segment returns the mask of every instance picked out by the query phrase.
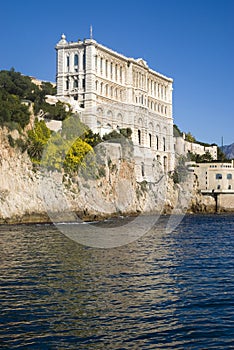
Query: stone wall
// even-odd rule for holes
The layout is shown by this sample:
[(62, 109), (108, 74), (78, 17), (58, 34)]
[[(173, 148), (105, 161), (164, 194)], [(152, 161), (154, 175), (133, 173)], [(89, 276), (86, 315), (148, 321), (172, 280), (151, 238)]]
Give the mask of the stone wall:
[(218, 210), (221, 211), (234, 211), (234, 194), (232, 193), (233, 194), (224, 193), (220, 193), (218, 196)]

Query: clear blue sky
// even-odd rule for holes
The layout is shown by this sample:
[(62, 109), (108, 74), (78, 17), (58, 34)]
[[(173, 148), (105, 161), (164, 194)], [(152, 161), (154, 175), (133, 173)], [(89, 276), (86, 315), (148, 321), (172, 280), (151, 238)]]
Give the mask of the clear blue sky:
[(145, 59), (151, 68), (174, 79), (174, 122), (185, 132), (189, 131), (200, 141), (220, 144), (223, 135), (225, 144), (234, 143), (234, 0), (148, 0), (142, 1), (122, 0), (114, 1), (72, 0), (68, 1), (38, 0), (14, 0), (12, 1), (2, 1), (0, 8), (1, 17), (0, 26), (1, 39), (0, 62), (0, 69), (8, 69), (12, 67), (24, 74), (33, 76), (43, 80), (55, 81), (56, 65), (56, 54), (54, 48), (62, 33), (66, 34), (68, 41), (74, 41), (89, 37), (89, 25), (93, 24), (93, 36), (95, 40), (127, 56), (136, 58), (141, 57)]

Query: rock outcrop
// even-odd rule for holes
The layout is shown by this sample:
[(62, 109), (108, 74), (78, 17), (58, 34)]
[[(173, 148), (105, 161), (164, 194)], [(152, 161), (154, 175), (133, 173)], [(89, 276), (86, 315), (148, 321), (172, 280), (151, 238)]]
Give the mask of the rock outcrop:
[[(175, 185), (172, 179), (164, 174), (159, 163), (155, 172), (155, 181), (150, 183), (145, 182), (137, 183), (134, 172), (134, 160), (122, 152), (121, 145), (109, 143), (99, 146), (103, 148), (100, 153), (103, 172), (101, 176), (95, 179), (87, 179), (79, 174), (71, 177), (66, 174), (39, 170), (35, 170), (31, 161), (26, 152), (22, 153), (17, 147), (11, 147), (9, 143), (9, 132), (5, 129), (0, 129), (0, 223), (57, 221), (92, 220), (119, 215), (137, 215), (141, 213), (158, 213), (179, 214), (187, 212), (211, 212), (215, 210), (215, 203), (213, 197), (204, 197), (197, 192), (192, 178), (182, 184)], [(15, 139), (19, 137), (18, 131), (11, 132), (11, 138)]]

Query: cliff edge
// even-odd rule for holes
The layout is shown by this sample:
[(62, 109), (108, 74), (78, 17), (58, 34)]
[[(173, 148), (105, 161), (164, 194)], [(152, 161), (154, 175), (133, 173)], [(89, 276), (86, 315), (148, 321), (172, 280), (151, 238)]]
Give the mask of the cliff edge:
[[(79, 173), (72, 177), (65, 173), (46, 171), (35, 168), (26, 152), (22, 153), (17, 147), (12, 147), (9, 143), (9, 131), (4, 127), (0, 132), (0, 223), (42, 222), (51, 221), (58, 221), (89, 220), (95, 220), (112, 216), (123, 215), (137, 215), (141, 213), (154, 213), (175, 214), (189, 212), (215, 212), (215, 200), (211, 197), (205, 197), (197, 192), (195, 183), (192, 178), (184, 184), (174, 184), (173, 179), (163, 173), (159, 163), (155, 172), (155, 181), (150, 183), (145, 181), (138, 183), (134, 175), (134, 160), (129, 156), (124, 155), (120, 144), (106, 143), (101, 146), (101, 159), (103, 174), (99, 178), (87, 179)], [(21, 136), (15, 129), (10, 135), (13, 140), (17, 140)]]

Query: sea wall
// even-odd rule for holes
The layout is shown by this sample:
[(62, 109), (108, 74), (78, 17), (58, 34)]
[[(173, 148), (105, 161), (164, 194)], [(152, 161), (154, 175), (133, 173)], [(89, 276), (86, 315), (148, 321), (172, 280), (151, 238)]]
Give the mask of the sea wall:
[[(211, 212), (215, 210), (214, 198), (205, 198), (197, 192), (192, 178), (184, 184), (175, 185), (173, 181), (168, 175), (164, 174), (159, 163), (154, 170), (154, 181), (148, 183), (144, 180), (140, 183), (136, 181), (134, 160), (129, 153), (124, 152), (120, 144), (106, 144), (101, 146), (101, 162), (104, 174), (94, 179), (86, 178), (78, 174), (72, 177), (63, 173), (35, 170), (27, 153), (23, 153), (16, 147), (9, 146), (8, 131), (0, 129), (0, 223), (31, 222), (36, 222), (74, 220), (92, 220), (119, 215), (137, 215), (141, 213), (162, 213)], [(20, 136), (16, 130), (10, 134), (14, 140)]]
[(221, 193), (217, 196), (218, 206), (218, 211), (221, 211), (234, 212), (234, 196), (233, 192), (232, 194), (225, 193)]

